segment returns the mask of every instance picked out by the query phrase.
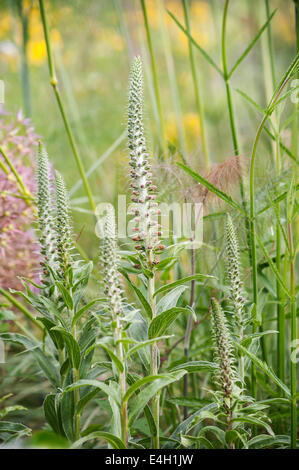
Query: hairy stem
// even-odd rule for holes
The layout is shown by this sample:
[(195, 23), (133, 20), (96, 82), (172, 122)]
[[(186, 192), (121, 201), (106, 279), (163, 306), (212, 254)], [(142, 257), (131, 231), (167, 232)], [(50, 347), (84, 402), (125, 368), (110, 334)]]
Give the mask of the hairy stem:
[[(155, 422), (156, 428), (156, 433), (153, 437), (152, 442), (154, 449), (159, 449), (160, 445), (159, 431), (160, 411), (160, 394), (159, 392), (152, 398), (152, 407), (153, 417)], [(155, 289), (155, 278), (154, 276), (148, 280), (148, 289), (149, 301), (151, 306), (152, 312), (152, 318), (154, 319), (156, 316), (156, 303), (154, 295)], [(158, 375), (158, 348), (155, 342), (151, 347), (151, 375)]]

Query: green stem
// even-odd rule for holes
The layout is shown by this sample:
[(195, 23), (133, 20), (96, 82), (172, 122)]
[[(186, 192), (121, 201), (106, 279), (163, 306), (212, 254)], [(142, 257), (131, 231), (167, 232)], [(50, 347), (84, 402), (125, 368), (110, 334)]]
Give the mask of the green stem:
[[(227, 63), (226, 44), (226, 35), (227, 15), (229, 3), (229, 0), (226, 0), (224, 8), (223, 16), (222, 29), (222, 42), (221, 40), (222, 48), (222, 57), (223, 73), (225, 82), (226, 90), (227, 101), (229, 114), (229, 118), (234, 150), (235, 155), (239, 155), (239, 147), (236, 127), (233, 106), (231, 94), (230, 79), (229, 79)], [(240, 172), (240, 190), (243, 204), (245, 198), (243, 178), (242, 177), (241, 170)], [(238, 161), (239, 171), (241, 169)]]
[(44, 329), (42, 325), (36, 320), (28, 309), (14, 297), (7, 291), (1, 287), (0, 288), (0, 293), (4, 296), (16, 307), (33, 323), (42, 331), (44, 331)]
[(161, 98), (160, 93), (158, 79), (156, 64), (153, 49), (151, 34), (148, 20), (148, 16), (146, 7), (145, 0), (140, 0), (143, 14), (146, 33), (151, 62), (153, 78), (153, 82), (154, 86), (156, 101), (159, 118), (159, 122), (160, 126), (159, 125), (160, 142), (164, 158), (167, 154), (167, 148), (165, 136), (165, 129)]
[(24, 7), (23, 0), (19, 0), (17, 3), (18, 14), (21, 22), (22, 30), (22, 44), (21, 51), (22, 49), (21, 60), (21, 72), (24, 106), (26, 116), (31, 116), (30, 84), (29, 79), (28, 65), (27, 48), (29, 36), (28, 32), (29, 14), (29, 10), (24, 14)]
[[(285, 329), (284, 308), (282, 304), (282, 296), (281, 287), (278, 281), (276, 283), (277, 311), (277, 324), (278, 330), (277, 347), (277, 356), (278, 376), (284, 383), (285, 377), (285, 360), (284, 356), (285, 352)], [(281, 238), (279, 220), (277, 220), (276, 227), (276, 267), (279, 273), (281, 273)], [(276, 173), (278, 177), (280, 173), (280, 138), (278, 134), (276, 141)], [(280, 204), (278, 201), (276, 204), (277, 217), (280, 218)]]
[(58, 81), (56, 75), (54, 63), (51, 46), (49, 31), (47, 21), (46, 13), (44, 4), (44, 0), (39, 0), (40, 10), (44, 33), (47, 51), (49, 71), (50, 73), (50, 83), (52, 86), (63, 121), (76, 162), (90, 205), (92, 211), (95, 212), (96, 206), (85, 172), (82, 160), (76, 145), (71, 128), (67, 119), (62, 100), (59, 92), (58, 85)]
[[(79, 388), (76, 388), (74, 391), (74, 398), (75, 418), (75, 440), (78, 440), (80, 437), (80, 413), (77, 413), (76, 409), (79, 401), (80, 399), (80, 392)], [(74, 382), (80, 381), (79, 380), (80, 378), (78, 369), (74, 369)]]
[(120, 322), (118, 314), (114, 320), (116, 324), (116, 327), (114, 331), (114, 335), (115, 339), (117, 356), (120, 360), (124, 367), (123, 372), (119, 372), (119, 383), (121, 398), (121, 408), (120, 412), (121, 420), (121, 437), (126, 447), (128, 446), (128, 422), (127, 405), (127, 401), (123, 402), (123, 397), (125, 396), (126, 390), (126, 373), (124, 353), (123, 349), (123, 345), (120, 340), (122, 339), (121, 327)]
[(290, 363), (291, 383), (291, 448), (296, 448), (297, 424), (297, 417), (296, 394), (296, 362), (294, 358), (292, 358), (292, 352), (296, 349), (297, 333), (296, 305), (295, 277), (295, 255), (293, 243), (292, 226), (290, 221), (288, 224), (288, 232), (290, 251), (290, 288), (292, 297), (291, 304), (291, 359)]
[[(271, 23), (272, 22), (270, 22), (267, 27), (267, 38), (268, 46), (270, 61), (272, 83), (273, 91), (275, 88), (275, 75), (274, 58), (273, 47), (272, 36), (271, 29), (272, 31)], [(269, 0), (265, 0), (266, 10), (266, 14), (268, 20), (270, 16), (270, 4)]]
[[(156, 427), (156, 434), (152, 437), (153, 441), (152, 443), (154, 449), (159, 449), (160, 445), (159, 440), (160, 440), (159, 435), (160, 408), (160, 394), (159, 392), (152, 398), (152, 408), (153, 416)], [(155, 277), (150, 278), (148, 284), (148, 291), (149, 299), (152, 311), (152, 318), (154, 319), (156, 316), (156, 303), (154, 295), (155, 289)], [(151, 347), (151, 375), (158, 375), (158, 348), (155, 342)]]
[[(256, 316), (258, 301), (257, 278), (256, 240), (256, 231), (255, 208), (255, 198), (254, 169), (257, 148), (262, 131), (266, 122), (269, 117), (269, 109), (274, 106), (287, 83), (298, 64), (299, 57), (297, 55), (294, 61), (293, 61), (276, 90), (268, 105), (264, 116), (258, 128), (256, 136), (254, 141), (251, 158), (250, 165), (250, 231), (251, 247), (252, 269), (253, 297), (253, 319), (252, 317), (253, 325), (253, 333), (256, 333)], [(252, 364), (252, 396), (256, 398), (256, 369), (254, 364)]]
[[(207, 146), (207, 142), (205, 128), (205, 123), (204, 110), (202, 105), (202, 101), (200, 96), (199, 83), (197, 75), (197, 71), (194, 58), (194, 53), (192, 43), (189, 35), (188, 37), (189, 58), (193, 82), (197, 111), (200, 129), (200, 133), (202, 144), (202, 148), (204, 159), (204, 164), (206, 173), (208, 173), (210, 166), (210, 162), (208, 150)], [(191, 34), (190, 20), (189, 13), (188, 0), (182, 0), (183, 5), (186, 28), (187, 32)]]
[(25, 186), (23, 181), (17, 170), (15, 168), (13, 164), (3, 149), (2, 145), (1, 147), (0, 145), (0, 152), (1, 152), (6, 163), (7, 164), (14, 175), (21, 189), (22, 193), (26, 196), (30, 196), (30, 192), (29, 191)]
[[(239, 146), (236, 127), (233, 105), (232, 101), (230, 81), (228, 69), (227, 65), (226, 42), (226, 37), (227, 15), (229, 3), (229, 0), (226, 0), (224, 8), (222, 26), (222, 39), (221, 41), (222, 57), (223, 75), (225, 83), (230, 126), (231, 130), (234, 152), (236, 156), (239, 156)], [(237, 165), (239, 176), (240, 192), (242, 203), (243, 208), (245, 213), (247, 214), (247, 207), (245, 196), (245, 192), (241, 165), (239, 159), (237, 161)], [(251, 263), (251, 255), (252, 257), (250, 246), (251, 241), (250, 238), (250, 226), (248, 218), (246, 215), (245, 220), (245, 226), (246, 230), (247, 242), (249, 254), (249, 260)]]
[(159, 13), (163, 42), (165, 57), (170, 85), (172, 97), (175, 112), (177, 131), (178, 129), (178, 139), (181, 151), (184, 156), (186, 153), (186, 145), (182, 114), (181, 106), (179, 96), (178, 87), (175, 70), (170, 40), (166, 24), (165, 23), (165, 9), (163, 4), (163, 0), (157, 0), (157, 5)]

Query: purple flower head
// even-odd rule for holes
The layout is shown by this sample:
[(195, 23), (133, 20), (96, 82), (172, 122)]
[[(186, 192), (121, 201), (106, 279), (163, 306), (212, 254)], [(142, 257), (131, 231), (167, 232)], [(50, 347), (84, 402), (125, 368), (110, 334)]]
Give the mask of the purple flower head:
[[(17, 276), (22, 276), (38, 280), (39, 258), (35, 235), (32, 225), (34, 219), (33, 210), (20, 196), (16, 179), (10, 170), (6, 173), (0, 167), (0, 285), (5, 288), (20, 289), (22, 285)], [(35, 193), (35, 148), (38, 139), (30, 120), (24, 118), (20, 110), (15, 117), (0, 108), (0, 141), (2, 147), (22, 179), (24, 184), (31, 193)], [(0, 152), (0, 158), (6, 168), (6, 164)]]

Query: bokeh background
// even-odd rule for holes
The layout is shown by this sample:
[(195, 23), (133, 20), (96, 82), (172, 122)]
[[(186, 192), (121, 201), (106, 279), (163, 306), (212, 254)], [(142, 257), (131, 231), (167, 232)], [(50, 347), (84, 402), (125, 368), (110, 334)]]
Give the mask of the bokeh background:
[[(127, 155), (125, 138), (128, 72), (130, 61), (136, 53), (143, 57), (145, 69), (145, 90), (146, 128), (153, 159), (157, 157), (158, 136), (157, 127), (157, 112), (143, 18), (139, 0), (47, 0), (46, 6), (60, 90), (86, 171), (101, 159), (90, 180), (96, 201), (112, 201), (117, 192), (123, 193), (127, 187)], [(82, 211), (88, 210), (88, 202), (81, 186), (75, 186), (80, 179), (53, 92), (50, 85), (46, 49), (38, 4), (38, 0), (0, 0), (0, 77), (5, 83), (5, 110), (16, 114), (21, 108), (25, 117), (31, 117), (36, 133), (40, 135), (56, 168), (62, 172), (71, 191), (76, 231), (82, 230)], [(167, 13), (167, 9), (185, 24), (181, 0), (146, 0), (160, 87), (167, 140), (183, 152), (190, 165), (197, 170), (203, 170), (199, 123), (190, 68), (187, 39)], [(224, 81), (195, 48), (194, 51), (203, 107), (210, 160), (214, 163), (224, 162), (233, 155), (233, 149), (228, 116)], [(229, 68), (235, 62), (266, 20), (265, 2), (261, 0), (240, 0), (230, 2), (227, 29), (227, 51)], [(266, 39), (265, 32), (232, 78), (232, 87), (244, 91), (262, 106), (266, 104), (271, 92)], [(201, 1), (192, 0), (190, 4), (191, 32), (195, 39), (221, 67), (221, 25), (224, 1), (220, 0)], [(294, 4), (292, 0), (271, 0), (269, 9), (277, 11), (271, 23), (277, 82), (295, 54), (295, 29)], [(233, 91), (233, 98), (237, 119), (241, 153), (248, 157), (259, 119), (258, 115), (239, 94)], [(85, 213), (88, 221), (81, 235), (83, 245), (88, 245), (94, 225)], [(178, 114), (181, 118), (181, 132), (178, 128)], [(178, 94), (174, 100), (173, 88)]]

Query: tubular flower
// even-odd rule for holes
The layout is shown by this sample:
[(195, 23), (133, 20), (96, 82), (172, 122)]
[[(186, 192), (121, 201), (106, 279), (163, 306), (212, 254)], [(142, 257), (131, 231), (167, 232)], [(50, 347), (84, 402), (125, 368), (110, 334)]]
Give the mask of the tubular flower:
[(160, 244), (159, 238), (161, 235), (160, 226), (155, 219), (159, 213), (158, 205), (155, 201), (157, 188), (152, 183), (151, 176), (152, 178), (151, 168), (148, 160), (149, 156), (146, 147), (143, 124), (143, 84), (142, 63), (140, 58), (136, 57), (133, 62), (131, 68), (129, 93), (128, 116), (128, 144), (130, 155), (131, 176), (132, 180), (131, 186), (132, 190), (132, 201), (135, 205), (133, 212), (135, 217), (134, 220), (135, 223), (133, 240), (137, 242), (136, 249), (140, 251), (147, 259), (151, 264), (153, 261), (153, 256), (154, 252), (163, 250), (164, 246)]
[(245, 300), (242, 294), (242, 283), (240, 275), (239, 262), (239, 251), (238, 242), (235, 231), (233, 223), (230, 215), (228, 213), (226, 224), (226, 240), (227, 262), (227, 273), (230, 285), (230, 298), (232, 302), (234, 308), (235, 318), (236, 323), (241, 333), (241, 338), (243, 335), (242, 331), (243, 329), (243, 312), (244, 308)]
[(211, 312), (213, 337), (215, 345), (215, 360), (219, 367), (217, 374), (217, 378), (222, 389), (224, 400), (224, 408), (228, 411), (231, 405), (236, 377), (234, 365), (233, 349), (230, 334), (225, 316), (223, 311), (217, 300), (213, 298)]
[(116, 230), (114, 214), (114, 210), (112, 206), (107, 206), (106, 214), (103, 217), (98, 223), (101, 239), (101, 256), (103, 271), (103, 277), (105, 292), (108, 298), (111, 309), (114, 316), (122, 313), (122, 292), (120, 278), (117, 266), (118, 264), (118, 258), (116, 236)]
[(50, 184), (48, 155), (44, 147), (39, 142), (38, 153), (37, 178), (38, 186), (37, 198), (39, 235), (40, 247), (40, 251), (43, 258), (41, 262), (43, 269), (44, 282), (47, 283), (47, 279), (49, 279), (49, 275), (48, 266), (56, 272), (57, 270), (57, 257), (56, 253), (57, 247), (57, 241), (55, 223), (52, 211), (52, 202)]
[(72, 236), (71, 222), (68, 196), (64, 180), (60, 173), (56, 171), (55, 174), (56, 200), (56, 215), (55, 219), (56, 225), (57, 249), (57, 256), (59, 265), (60, 273), (65, 278), (68, 268), (71, 266), (72, 260), (73, 241)]

